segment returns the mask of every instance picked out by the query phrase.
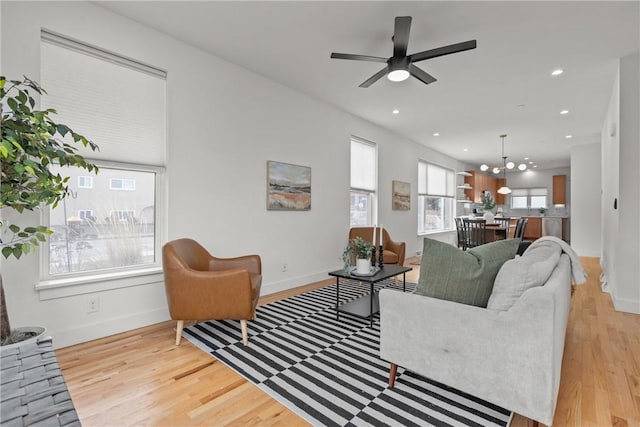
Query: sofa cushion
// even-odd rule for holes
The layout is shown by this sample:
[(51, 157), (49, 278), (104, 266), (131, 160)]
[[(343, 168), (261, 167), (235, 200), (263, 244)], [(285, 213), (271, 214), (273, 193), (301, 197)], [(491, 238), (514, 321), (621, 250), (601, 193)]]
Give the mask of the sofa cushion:
[(487, 307), (489, 309), (504, 311), (508, 310), (527, 289), (538, 286), (542, 286), (548, 279), (558, 263), (563, 250), (557, 243), (544, 241), (531, 247), (521, 256), (504, 263), (497, 275)]
[(419, 282), (415, 293), (422, 295), (482, 307), (486, 307), (498, 271), (505, 261), (511, 259), (515, 256), (520, 239), (512, 239), (502, 240), (472, 248), (467, 251), (463, 251), (447, 243), (425, 238)]

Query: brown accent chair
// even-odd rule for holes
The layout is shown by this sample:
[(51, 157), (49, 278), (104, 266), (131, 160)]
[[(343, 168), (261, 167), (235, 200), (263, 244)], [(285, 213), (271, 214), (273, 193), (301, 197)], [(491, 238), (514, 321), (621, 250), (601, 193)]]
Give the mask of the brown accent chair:
[[(383, 260), (384, 264), (396, 264), (401, 266), (404, 265), (406, 246), (405, 242), (396, 242), (392, 241), (389, 234), (386, 229), (383, 229)], [(350, 229), (349, 234), (349, 240), (355, 239), (356, 237), (360, 237), (366, 241), (372, 242), (373, 234), (373, 227), (355, 227)], [(379, 238), (380, 228), (376, 226), (376, 243), (379, 247)], [(380, 248), (376, 248), (377, 251)]]
[(183, 238), (166, 243), (162, 250), (166, 294), (171, 318), (177, 320), (176, 345), (180, 343), (185, 320), (198, 320), (223, 319), (240, 320), (243, 342), (246, 347), (248, 342), (247, 319), (255, 319), (257, 302), (259, 298), (262, 278), (261, 273), (261, 258), (257, 255), (251, 255), (234, 258), (217, 258), (209, 254), (207, 250), (194, 240)]

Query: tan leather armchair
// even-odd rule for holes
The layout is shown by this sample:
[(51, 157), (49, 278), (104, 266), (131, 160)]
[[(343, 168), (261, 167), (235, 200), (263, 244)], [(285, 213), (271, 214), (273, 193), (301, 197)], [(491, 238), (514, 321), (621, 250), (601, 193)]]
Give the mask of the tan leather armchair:
[[(405, 242), (396, 242), (392, 241), (389, 234), (386, 229), (383, 228), (383, 260), (384, 264), (396, 264), (402, 266), (405, 260), (405, 256), (406, 246)], [(367, 241), (372, 242), (373, 234), (373, 227), (355, 227), (350, 229), (349, 234), (349, 240), (359, 237)], [(376, 227), (376, 243), (379, 247), (380, 228)], [(377, 251), (380, 248), (376, 248)]]
[(262, 278), (261, 273), (261, 259), (257, 254), (234, 258), (217, 258), (209, 254), (207, 250), (194, 240), (185, 238), (167, 242), (162, 251), (166, 294), (171, 318), (177, 320), (176, 345), (180, 343), (185, 320), (199, 320), (222, 319), (240, 320), (244, 346), (248, 344), (247, 319), (255, 319), (255, 311), (260, 292)]

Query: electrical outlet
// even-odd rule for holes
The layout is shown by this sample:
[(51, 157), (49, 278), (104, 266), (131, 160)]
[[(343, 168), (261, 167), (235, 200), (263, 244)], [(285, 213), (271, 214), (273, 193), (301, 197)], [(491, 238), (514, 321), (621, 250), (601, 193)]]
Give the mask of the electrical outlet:
[(282, 268), (282, 272), (287, 272), (288, 268), (288, 264), (287, 263), (283, 263)]
[(100, 308), (99, 299), (100, 298), (96, 296), (89, 299), (87, 306), (87, 313), (91, 313), (98, 312)]

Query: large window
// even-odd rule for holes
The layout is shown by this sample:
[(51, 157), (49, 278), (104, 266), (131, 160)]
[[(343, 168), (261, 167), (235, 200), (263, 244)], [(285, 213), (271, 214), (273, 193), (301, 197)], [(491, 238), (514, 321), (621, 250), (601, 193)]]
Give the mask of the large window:
[(350, 226), (368, 226), (373, 225), (375, 212), (376, 178), (376, 147), (373, 143), (352, 137), (351, 142), (351, 157), (350, 212)]
[(98, 144), (100, 152), (81, 150), (81, 154), (99, 166), (99, 173), (94, 176), (79, 168), (53, 165), (54, 172), (69, 177), (69, 196), (48, 212), (49, 224), (54, 233), (43, 253), (43, 279), (76, 279), (97, 274), (106, 275), (160, 266), (159, 253), (162, 237), (158, 219), (163, 217), (163, 189), (166, 116), (165, 109), (166, 87), (166, 73), (137, 61), (43, 30), (41, 48), (42, 84), (49, 94), (41, 98), (43, 108), (56, 108), (59, 120)]
[(547, 208), (547, 188), (527, 188), (525, 189), (513, 189), (511, 195), (511, 209), (530, 209)]
[(423, 234), (431, 232), (450, 230), (454, 228), (455, 178), (455, 174), (453, 170), (448, 169), (432, 164), (423, 161), (419, 161), (418, 168), (418, 234)]

